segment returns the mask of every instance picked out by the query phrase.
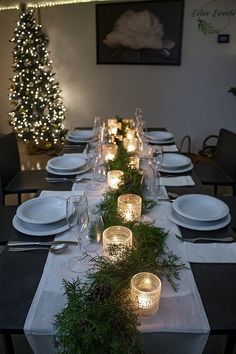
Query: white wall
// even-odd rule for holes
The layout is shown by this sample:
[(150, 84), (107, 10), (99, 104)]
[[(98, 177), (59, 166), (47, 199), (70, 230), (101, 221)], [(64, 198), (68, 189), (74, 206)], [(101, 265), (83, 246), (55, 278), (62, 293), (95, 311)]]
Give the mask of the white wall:
[[(164, 126), (175, 134), (178, 143), (185, 134), (191, 134), (194, 150), (199, 148), (203, 139), (210, 134), (216, 134), (222, 126), (236, 132), (236, 97), (226, 91), (232, 86), (236, 86), (236, 15), (232, 17), (224, 32), (231, 35), (230, 44), (217, 44), (217, 34), (205, 35), (197, 29), (197, 19), (190, 15), (195, 8), (200, 8), (208, 1), (204, 0), (185, 0), (184, 20), (182, 44), (182, 60), (180, 66), (150, 65), (96, 65), (96, 41), (95, 4), (83, 4), (59, 6), (41, 9), (43, 27), (47, 30), (49, 36), (51, 57), (54, 62), (54, 71), (62, 89), (65, 105), (67, 109), (67, 126), (71, 128), (75, 126), (87, 126), (91, 124), (94, 116), (99, 115), (105, 117), (117, 115), (122, 116), (132, 116), (137, 105), (142, 107), (145, 119), (149, 126)], [(12, 10), (7, 12), (0, 12), (0, 44), (1, 56), (0, 75), (1, 79), (0, 92), (0, 132), (10, 131), (7, 113), (10, 109), (8, 98), (9, 78), (12, 77), (11, 64), (12, 46), (9, 40), (13, 33), (18, 15), (17, 11)], [(220, 0), (228, 8), (236, 10), (235, 0)], [(218, 1), (212, 1), (209, 6), (216, 7)], [(224, 20), (219, 17), (219, 21)]]

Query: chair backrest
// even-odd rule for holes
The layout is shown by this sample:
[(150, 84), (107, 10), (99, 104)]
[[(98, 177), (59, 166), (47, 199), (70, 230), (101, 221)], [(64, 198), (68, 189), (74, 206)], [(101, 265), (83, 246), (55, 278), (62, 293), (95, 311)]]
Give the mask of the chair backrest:
[(230, 131), (222, 128), (223, 129), (220, 129), (217, 146), (216, 148), (214, 160), (223, 170), (229, 176), (234, 180), (236, 180), (236, 133)]
[(16, 136), (17, 135), (13, 132), (14, 133), (7, 134), (1, 137), (0, 138), (0, 174), (2, 181), (3, 188), (9, 183), (16, 174), (17, 172), (21, 170), (20, 163), (20, 159), (18, 146)]

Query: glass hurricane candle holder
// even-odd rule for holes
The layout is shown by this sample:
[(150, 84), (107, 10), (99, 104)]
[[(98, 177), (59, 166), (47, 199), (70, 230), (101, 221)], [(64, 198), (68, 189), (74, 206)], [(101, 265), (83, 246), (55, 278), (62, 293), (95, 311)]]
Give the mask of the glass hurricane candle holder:
[(134, 308), (137, 312), (139, 316), (151, 316), (155, 314), (159, 308), (160, 297), (161, 289), (161, 280), (155, 275), (151, 273), (146, 272), (142, 272), (133, 276), (131, 280), (130, 289), (130, 294), (131, 300), (134, 306)]
[(140, 196), (133, 194), (125, 194), (118, 197), (118, 203), (117, 207), (118, 215), (128, 222), (128, 221), (132, 221), (139, 220), (141, 216), (142, 206), (142, 200)]
[[(122, 247), (131, 247), (132, 245), (132, 232), (129, 228), (122, 226), (113, 226), (104, 230), (103, 235), (103, 254), (109, 258), (115, 261), (119, 259), (120, 256), (121, 258), (122, 252)], [(109, 248), (111, 245), (121, 246), (121, 251), (117, 250), (115, 255), (113, 255)]]
[(132, 156), (130, 157), (129, 158), (129, 166), (132, 168), (130, 169), (134, 169), (139, 170), (140, 160), (138, 156)]
[(103, 151), (104, 157), (106, 161), (111, 160), (115, 160), (116, 157), (118, 152), (118, 146), (116, 144), (112, 143), (107, 143), (109, 144), (104, 144), (103, 147)]
[(107, 182), (109, 187), (113, 190), (115, 190), (119, 188), (119, 187), (122, 183), (123, 182), (122, 179), (124, 175), (124, 172), (119, 170), (112, 170), (107, 173)]

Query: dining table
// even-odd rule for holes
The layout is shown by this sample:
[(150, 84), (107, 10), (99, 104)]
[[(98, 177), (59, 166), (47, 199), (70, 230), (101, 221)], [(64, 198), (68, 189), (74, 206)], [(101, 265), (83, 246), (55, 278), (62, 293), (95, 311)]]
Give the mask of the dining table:
[[(2, 206), (0, 209), (1, 229), (0, 238), (0, 244), (3, 248), (0, 258), (0, 330), (3, 340), (5, 354), (14, 354), (15, 352), (11, 335), (18, 334), (24, 335), (24, 326), (26, 318), (40, 281), (48, 255), (48, 251), (20, 252), (9, 252), (7, 243), (12, 240), (17, 241), (32, 241), (31, 235), (24, 235), (15, 229), (12, 223), (12, 220), (16, 212), (17, 206)], [(236, 329), (236, 258), (234, 262), (227, 263), (223, 262), (218, 263), (212, 262), (190, 262), (191, 269), (210, 328), (209, 335), (227, 336), (226, 344), (224, 354), (233, 354), (235, 345)], [(203, 231), (193, 230), (180, 226), (179, 229), (183, 237), (190, 240), (195, 237), (211, 237), (213, 234), (220, 237), (223, 235), (231, 236), (236, 241), (235, 231), (236, 229), (236, 197), (230, 196), (219, 197), (229, 208), (231, 216), (231, 220), (229, 224), (220, 230), (208, 231)], [(191, 176), (195, 184), (190, 186), (166, 186), (166, 190), (170, 195), (175, 194), (178, 196), (189, 194), (208, 194), (209, 189), (201, 184), (193, 169), (187, 174)], [(69, 181), (64, 181), (60, 183), (51, 183), (45, 181), (45, 190), (53, 190), (70, 191), (72, 187), (73, 183)], [(67, 143), (62, 150), (61, 155), (69, 153), (80, 153), (84, 150), (85, 144), (77, 144)], [(40, 236), (34, 237), (34, 240), (41, 241), (52, 241), (55, 235), (49, 236)], [(145, 336), (146, 347), (148, 348), (148, 343), (151, 333)], [(46, 176), (53, 176), (49, 172)], [(181, 335), (181, 333), (176, 333), (176, 336)], [(161, 175), (165, 176), (165, 172)], [(175, 353), (178, 353), (177, 348)]]

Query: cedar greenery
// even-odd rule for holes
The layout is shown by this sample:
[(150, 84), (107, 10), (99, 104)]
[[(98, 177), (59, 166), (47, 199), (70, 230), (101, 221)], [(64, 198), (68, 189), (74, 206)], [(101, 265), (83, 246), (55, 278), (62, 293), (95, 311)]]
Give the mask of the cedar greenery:
[[(130, 280), (134, 274), (145, 271), (153, 273), (168, 280), (176, 291), (177, 289), (176, 281), (179, 277), (179, 271), (185, 267), (176, 256), (166, 248), (165, 243), (167, 233), (162, 229), (145, 222), (126, 222), (117, 216), (116, 204), (118, 196), (125, 193), (133, 193), (142, 196), (140, 186), (141, 175), (128, 167), (128, 155), (120, 144), (118, 158), (109, 164), (111, 169), (121, 169), (125, 172), (124, 183), (117, 191), (108, 190), (102, 203), (96, 209), (102, 214), (105, 228), (114, 225), (124, 225), (131, 229), (133, 234), (133, 244), (132, 248), (113, 246), (109, 251), (114, 255), (119, 255), (118, 260), (114, 262), (105, 257), (98, 256), (90, 257), (91, 268), (89, 272), (85, 283), (81, 283), (79, 278), (71, 282), (63, 281), (67, 301), (63, 310), (57, 315), (55, 324), (56, 330), (54, 341), (58, 354), (144, 354), (143, 339), (138, 329), (139, 323), (138, 317), (133, 308), (128, 295)], [(144, 201), (144, 210), (154, 205)]]

